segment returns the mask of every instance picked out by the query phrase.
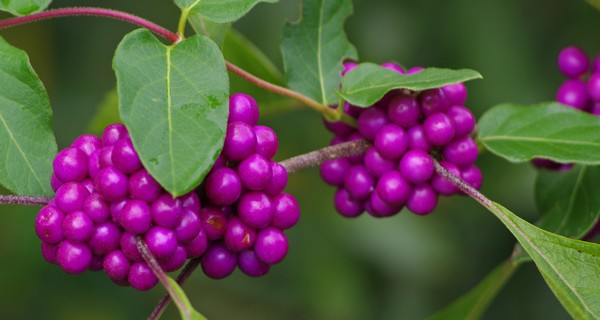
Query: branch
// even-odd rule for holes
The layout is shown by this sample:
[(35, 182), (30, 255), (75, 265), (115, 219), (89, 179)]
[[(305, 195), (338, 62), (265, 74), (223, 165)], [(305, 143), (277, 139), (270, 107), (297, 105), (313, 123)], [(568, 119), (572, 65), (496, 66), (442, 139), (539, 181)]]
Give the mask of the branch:
[(42, 20), (70, 16), (99, 16), (112, 18), (128, 22), (145, 28), (167, 39), (173, 43), (177, 43), (181, 40), (180, 36), (152, 22), (137, 16), (127, 13), (110, 9), (87, 7), (75, 7), (71, 8), (60, 8), (24, 16), (10, 18), (0, 21), (0, 29)]
[[(181, 286), (187, 280), (200, 264), (200, 258), (194, 258), (189, 261), (184, 268), (176, 278), (176, 282)], [(148, 318), (148, 320), (155, 320), (159, 318), (167, 307), (171, 300), (170, 295), (165, 294), (161, 299), (157, 305)]]
[(26, 205), (39, 206), (43, 206), (49, 203), (53, 199), (49, 197), (37, 196), (33, 196), (11, 195), (0, 195), (0, 204), (7, 204)]
[(302, 169), (317, 166), (326, 161), (344, 157), (359, 155), (365, 152), (370, 147), (370, 143), (366, 140), (362, 139), (343, 143), (327, 147), (304, 154), (290, 158), (279, 163), (286, 168), (288, 174), (294, 173)]
[(480, 192), (465, 181), (455, 175), (440, 165), (438, 161), (434, 159), (434, 166), (436, 173), (448, 180), (466, 194), (487, 208), (495, 207), (492, 201)]

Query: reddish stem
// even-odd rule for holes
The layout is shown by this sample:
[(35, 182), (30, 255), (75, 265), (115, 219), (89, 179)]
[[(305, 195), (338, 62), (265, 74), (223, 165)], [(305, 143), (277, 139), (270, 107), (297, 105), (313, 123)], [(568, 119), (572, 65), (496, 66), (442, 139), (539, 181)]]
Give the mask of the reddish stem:
[(43, 206), (49, 203), (53, 199), (49, 197), (33, 196), (9, 195), (0, 195), (0, 204), (5, 204), (26, 205), (39, 206)]
[(167, 39), (173, 43), (176, 43), (181, 40), (180, 36), (152, 22), (137, 16), (127, 13), (115, 10), (109, 9), (89, 7), (75, 7), (73, 8), (62, 8), (50, 10), (25, 16), (10, 18), (0, 21), (0, 29), (42, 20), (60, 17), (73, 16), (99, 16), (112, 18), (128, 22), (145, 28)]

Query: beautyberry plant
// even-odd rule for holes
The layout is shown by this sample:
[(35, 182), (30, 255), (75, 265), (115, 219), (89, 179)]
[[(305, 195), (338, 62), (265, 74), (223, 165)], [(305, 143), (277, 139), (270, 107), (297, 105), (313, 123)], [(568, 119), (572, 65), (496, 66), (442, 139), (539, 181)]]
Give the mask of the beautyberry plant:
[[(322, 181), (336, 188), (332, 204), (318, 204), (322, 208), (332, 207), (344, 217), (356, 217), (366, 212), (373, 217), (391, 220), (404, 209), (422, 217), (438, 209), (438, 196), (466, 195), (492, 213), (517, 240), (512, 254), (474, 289), (430, 318), (435, 319), (479, 318), (511, 275), (524, 263), (533, 262), (566, 311), (575, 319), (600, 319), (600, 246), (594, 242), (600, 213), (597, 182), (600, 177), (600, 57), (590, 60), (580, 48), (568, 46), (558, 54), (558, 69), (568, 79), (559, 87), (554, 101), (530, 106), (503, 104), (491, 108), (477, 121), (467, 102), (467, 81), (482, 78), (472, 69), (406, 68), (395, 62), (378, 63), (362, 62), (344, 31), (344, 23), (353, 10), (350, 0), (301, 0), (300, 20), (285, 25), (281, 33), (283, 76), (261, 51), (231, 27), (259, 3), (274, 3), (278, 0), (173, 0), (181, 12), (176, 33), (135, 15), (110, 9), (87, 7), (47, 9), (51, 0), (17, 0), (0, 3), (0, 10), (17, 16), (0, 20), (0, 29), (57, 17), (94, 16), (118, 19), (141, 27), (125, 35), (116, 48), (112, 64), (116, 77), (115, 102), (110, 105), (111, 122), (99, 117), (102, 134), (82, 133), (69, 146), (58, 151), (49, 96), (25, 53), (0, 38), (0, 156), (0, 183), (10, 194), (0, 195), (0, 203), (40, 206), (32, 228), (41, 242), (41, 258), (71, 274), (102, 270), (115, 283), (145, 292), (160, 284), (167, 291), (148, 319), (159, 318), (172, 299), (183, 319), (205, 319), (191, 304), (182, 286), (199, 266), (207, 278), (224, 279), (237, 269), (249, 277), (262, 277), (297, 248), (315, 244), (288, 237), (285, 232), (300, 222), (300, 206), (294, 195), (284, 191), (293, 172), (319, 166)], [(515, 163), (528, 162), (553, 170), (540, 170), (533, 193), (541, 219), (533, 225), (480, 192), (484, 175), (474, 162), (483, 151)], [(320, 149), (286, 159), (278, 159), (278, 147), (299, 141), (282, 141), (259, 115), (269, 103), (282, 110), (291, 105), (305, 106), (319, 113), (333, 138)], [(195, 32), (186, 38), (185, 31), (189, 23)], [(168, 273), (181, 270), (174, 280)], [(304, 128), (322, 126), (316, 122)], [(588, 1), (600, 9), (596, 0)]]

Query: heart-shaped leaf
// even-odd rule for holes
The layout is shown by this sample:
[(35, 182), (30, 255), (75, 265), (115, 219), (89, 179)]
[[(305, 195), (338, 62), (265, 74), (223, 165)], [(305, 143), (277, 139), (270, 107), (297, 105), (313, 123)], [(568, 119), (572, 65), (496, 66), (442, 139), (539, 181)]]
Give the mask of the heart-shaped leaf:
[(233, 22), (239, 19), (249, 12), (254, 6), (261, 2), (272, 3), (278, 2), (280, 0), (197, 0), (174, 0), (175, 4), (183, 11), (186, 11), (190, 13), (197, 13), (207, 19), (217, 23), (226, 23)]
[(224, 60), (217, 45), (206, 37), (197, 35), (170, 46), (164, 45), (147, 30), (136, 30), (125, 36), (117, 48), (113, 62), (113, 67), (116, 72), (121, 118), (129, 130), (133, 142), (145, 167), (160, 184), (175, 197), (186, 193), (198, 185), (211, 167), (222, 148), (226, 129), (228, 110), (228, 78)]
[(52, 0), (4, 0), (0, 2), (0, 10), (8, 12), (14, 15), (19, 16), (30, 14), (42, 11), (48, 7)]

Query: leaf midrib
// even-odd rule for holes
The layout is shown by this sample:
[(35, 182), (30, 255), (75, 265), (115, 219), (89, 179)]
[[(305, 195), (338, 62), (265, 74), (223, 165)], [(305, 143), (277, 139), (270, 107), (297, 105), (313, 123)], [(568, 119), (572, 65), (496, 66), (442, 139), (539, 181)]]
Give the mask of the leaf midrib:
[(581, 141), (573, 140), (555, 139), (545, 138), (532, 137), (518, 136), (506, 136), (503, 135), (499, 136), (480, 136), (480, 140), (485, 142), (494, 141), (514, 141), (535, 142), (539, 142), (561, 144), (583, 146), (600, 147), (600, 143), (594, 142)]

